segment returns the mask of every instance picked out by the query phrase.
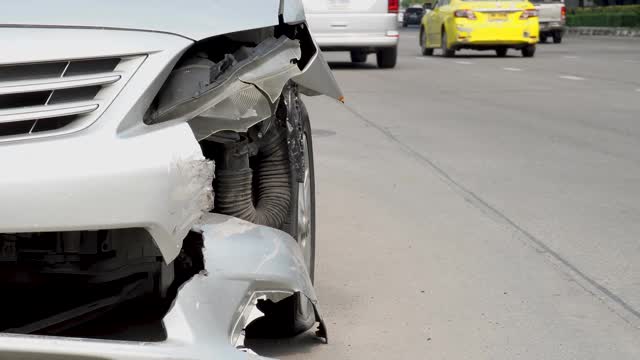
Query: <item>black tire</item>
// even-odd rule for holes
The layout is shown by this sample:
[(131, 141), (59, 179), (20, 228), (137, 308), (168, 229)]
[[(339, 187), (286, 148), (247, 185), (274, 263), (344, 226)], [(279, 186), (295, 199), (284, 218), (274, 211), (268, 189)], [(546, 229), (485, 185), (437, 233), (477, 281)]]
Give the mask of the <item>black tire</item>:
[(419, 40), (420, 44), (421, 52), (423, 56), (432, 56), (435, 49), (431, 48), (427, 48), (426, 45), (426, 34), (424, 30), (424, 28), (421, 28)]
[(377, 64), (379, 68), (387, 69), (395, 67), (397, 62), (397, 47), (391, 47), (385, 48), (378, 49), (376, 56)]
[(528, 45), (521, 49), (522, 53), (522, 56), (525, 57), (534, 57), (536, 48), (535, 45)]
[[(266, 315), (250, 323), (246, 330), (246, 336), (250, 338), (283, 338), (295, 336), (309, 330), (316, 322), (316, 314), (312, 303), (303, 294), (297, 293), (276, 303), (269, 301), (258, 301), (258, 308)], [(300, 111), (305, 142), (305, 150), (308, 154), (308, 162), (304, 166), (309, 169), (310, 203), (310, 223), (309, 232), (310, 260), (308, 267), (310, 279), (314, 283), (315, 273), (315, 222), (316, 218), (315, 205), (315, 180), (312, 137), (308, 113), (303, 102), (299, 99)], [(295, 168), (292, 172), (291, 189), (291, 209), (288, 221), (282, 228), (295, 239), (299, 241), (300, 237), (298, 222), (299, 218), (298, 214), (299, 182), (296, 181)]]
[(365, 63), (367, 60), (368, 54), (364, 52), (360, 51), (352, 51), (350, 52), (351, 60), (354, 63)]
[[(310, 278), (313, 284), (315, 277), (316, 225), (315, 192), (315, 169), (314, 164), (312, 135), (309, 116), (304, 104), (301, 99), (299, 102), (303, 121), (303, 128), (305, 144), (304, 152), (308, 154), (308, 163), (305, 163), (305, 167), (309, 170), (309, 177), (310, 197), (309, 201), (310, 213), (309, 243), (310, 251), (310, 261), (308, 268)], [(312, 303), (303, 295), (295, 293), (293, 305), (294, 321), (292, 334), (296, 335), (309, 329), (315, 324), (316, 320), (314, 309)], [(292, 207), (290, 223), (294, 225), (290, 230), (290, 234), (299, 242), (301, 234), (298, 233), (298, 200), (299, 192), (297, 189), (298, 183), (292, 178), (292, 183), (296, 185), (292, 189), (292, 195), (291, 200)]]
[(455, 54), (455, 50), (449, 48), (447, 44), (447, 34), (445, 30), (443, 29), (441, 37), (441, 42), (442, 56), (445, 57), (453, 57)]
[(408, 27), (408, 24), (407, 23), (403, 23), (402, 26), (404, 28)]
[(556, 32), (556, 33), (553, 34), (553, 43), (556, 44), (560, 44), (562, 41), (562, 34)]
[(544, 35), (540, 35), (539, 42), (542, 43), (546, 43), (547, 41), (548, 37), (545, 33)]
[(495, 50), (498, 57), (505, 57), (507, 53), (508, 49), (506, 48), (499, 48)]

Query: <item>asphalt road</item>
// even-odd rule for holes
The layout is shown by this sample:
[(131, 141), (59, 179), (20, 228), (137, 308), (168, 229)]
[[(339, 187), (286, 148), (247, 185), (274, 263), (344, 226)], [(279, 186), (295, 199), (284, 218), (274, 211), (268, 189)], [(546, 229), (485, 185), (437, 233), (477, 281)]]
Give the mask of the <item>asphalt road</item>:
[(315, 134), (318, 212), (317, 290), (329, 328), (330, 344), (321, 346), (309, 334), (281, 344), (259, 343), (254, 346), (262, 354), (291, 359), (640, 359), (640, 40), (592, 38), (566, 38), (562, 45), (539, 45), (536, 57), (527, 60), (514, 51), (506, 58), (496, 58), (493, 53), (462, 52), (456, 58), (420, 57), (417, 42), (417, 28), (402, 32), (399, 63), (395, 70), (377, 70), (372, 55), (366, 65), (351, 65), (346, 54), (327, 54), (346, 96), (346, 106), (324, 98), (307, 99)]

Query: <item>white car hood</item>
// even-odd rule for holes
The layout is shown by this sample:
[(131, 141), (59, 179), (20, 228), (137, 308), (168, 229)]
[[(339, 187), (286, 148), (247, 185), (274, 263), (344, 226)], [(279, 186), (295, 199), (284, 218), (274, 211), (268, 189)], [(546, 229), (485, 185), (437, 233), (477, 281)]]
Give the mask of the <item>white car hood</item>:
[(194, 40), (199, 40), (220, 34), (277, 25), (280, 8), (280, 0), (245, 0), (239, 1), (223, 0), (75, 0), (21, 0), (4, 2), (0, 14), (0, 27), (67, 27), (129, 29), (176, 34)]

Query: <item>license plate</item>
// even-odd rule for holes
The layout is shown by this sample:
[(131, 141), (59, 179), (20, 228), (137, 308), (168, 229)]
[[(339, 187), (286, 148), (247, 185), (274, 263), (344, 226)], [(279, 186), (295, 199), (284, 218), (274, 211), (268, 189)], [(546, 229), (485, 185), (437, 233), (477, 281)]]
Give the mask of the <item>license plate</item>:
[(16, 250), (16, 241), (7, 239), (0, 239), (0, 262), (14, 261), (17, 259)]
[(489, 21), (506, 21), (507, 19), (507, 14), (505, 13), (490, 13), (489, 16)]

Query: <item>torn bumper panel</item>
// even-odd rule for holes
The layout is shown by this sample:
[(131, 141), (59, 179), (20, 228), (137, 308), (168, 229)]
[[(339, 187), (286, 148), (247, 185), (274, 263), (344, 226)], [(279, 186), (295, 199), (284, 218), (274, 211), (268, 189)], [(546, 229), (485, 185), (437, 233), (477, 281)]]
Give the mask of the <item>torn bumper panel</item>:
[[(129, 138), (105, 137), (80, 137), (62, 138), (38, 143), (32, 142), (4, 146), (0, 152), (0, 161), (3, 165), (3, 176), (0, 181), (2, 204), (0, 208), (0, 231), (5, 233), (20, 232), (87, 230), (118, 228), (146, 228), (154, 238), (168, 263), (179, 253), (181, 242), (191, 225), (210, 204), (210, 182), (213, 175), (213, 166), (205, 161), (189, 126), (183, 123), (142, 135)], [(15, 161), (22, 158), (29, 161)]]
[(283, 232), (222, 215), (210, 214), (202, 220), (197, 230), (202, 232), (205, 247), (204, 256), (207, 272), (195, 276), (185, 284), (179, 292), (172, 308), (163, 320), (167, 333), (167, 339), (159, 343), (104, 341), (35, 336), (0, 335), (0, 358), (39, 359), (43, 358), (88, 360), (197, 359), (233, 359), (262, 358), (239, 350), (235, 346), (241, 331), (246, 325), (247, 315), (252, 309), (256, 296), (280, 296), (297, 292), (304, 294), (315, 305), (317, 301), (298, 246), (293, 238)]

